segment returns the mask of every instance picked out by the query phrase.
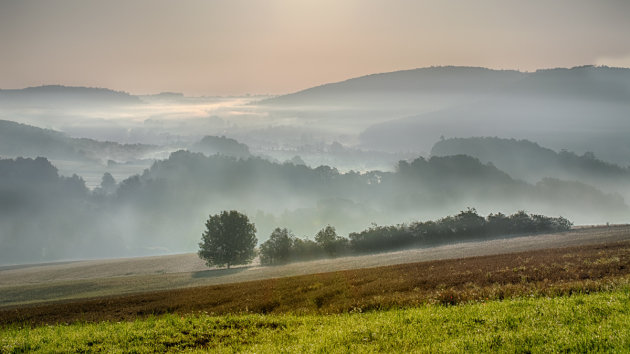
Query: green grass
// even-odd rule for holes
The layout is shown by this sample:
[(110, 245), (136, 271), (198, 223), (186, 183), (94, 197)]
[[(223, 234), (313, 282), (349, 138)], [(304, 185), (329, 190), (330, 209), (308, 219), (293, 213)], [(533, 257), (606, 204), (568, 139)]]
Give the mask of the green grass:
[(129, 322), (109, 322), (62, 325), (49, 325), (32, 328), (12, 325), (0, 329), (0, 352), (14, 353), (35, 351), (44, 352), (132, 352), (197, 351), (230, 352), (235, 351), (258, 352), (447, 352), (489, 351), (510, 352), (607, 351), (630, 352), (630, 287), (622, 286), (614, 291), (549, 298), (541, 297), (470, 303), (453, 306), (429, 305), (414, 308), (330, 315), (268, 315), (252, 314), (215, 316), (203, 314), (181, 316), (172, 314)]

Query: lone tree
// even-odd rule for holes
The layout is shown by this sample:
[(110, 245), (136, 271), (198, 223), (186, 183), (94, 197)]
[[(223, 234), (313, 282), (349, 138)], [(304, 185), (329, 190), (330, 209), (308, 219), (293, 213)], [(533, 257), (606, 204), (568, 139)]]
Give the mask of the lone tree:
[(210, 216), (206, 223), (206, 229), (202, 235), (202, 242), (199, 243), (200, 249), (198, 252), (199, 257), (206, 261), (206, 265), (211, 266), (213, 265), (221, 267), (225, 266), (229, 269), (231, 265), (245, 264), (250, 263), (255, 256), (254, 249), (257, 243), (257, 239), (255, 235), (256, 231), (255, 225), (249, 221), (247, 216), (234, 210), (230, 211), (224, 211), (218, 214)]

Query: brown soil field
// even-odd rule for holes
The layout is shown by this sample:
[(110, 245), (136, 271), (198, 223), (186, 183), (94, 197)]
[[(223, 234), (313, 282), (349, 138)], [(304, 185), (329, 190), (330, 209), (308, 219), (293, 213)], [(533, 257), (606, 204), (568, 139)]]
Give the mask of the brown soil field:
[(217, 314), (251, 312), (334, 313), (420, 305), (426, 303), (456, 304), (462, 302), (501, 299), (517, 296), (546, 296), (606, 290), (630, 282), (630, 241), (620, 241), (483, 256), (420, 262), (372, 268), (357, 269), (227, 284), (148, 292), (140, 294), (112, 296), (86, 300), (64, 301), (53, 303), (11, 307), (0, 311), (0, 325), (17, 324), (69, 323), (76, 321), (128, 320), (166, 313), (212, 313)]
[(48, 264), (0, 267), (0, 308), (13, 308), (17, 306), (63, 300), (73, 300), (210, 285), (227, 284), (300, 275), (421, 262), (426, 261), (490, 255), (563, 247), (608, 243), (630, 240), (630, 225), (617, 225), (615, 226), (581, 227), (568, 232), (463, 243), (442, 246), (368, 255), (353, 256), (294, 263), (280, 266), (262, 267), (256, 265), (227, 269), (210, 269), (194, 254), (117, 259), (64, 262)]

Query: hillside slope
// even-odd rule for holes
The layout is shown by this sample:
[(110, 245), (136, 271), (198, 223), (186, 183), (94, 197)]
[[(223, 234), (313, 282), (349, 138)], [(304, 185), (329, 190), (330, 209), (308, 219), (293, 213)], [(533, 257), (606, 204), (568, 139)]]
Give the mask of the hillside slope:
[(582, 228), (563, 233), (537, 235), (477, 242), (460, 243), (444, 246), (368, 255), (317, 260), (270, 267), (261, 267), (257, 265), (228, 269), (208, 269), (195, 254), (187, 254), (153, 257), (82, 261), (23, 266), (0, 267), (0, 306), (6, 306), (66, 299), (74, 299), (152, 291), (196, 286), (235, 283), (310, 274), (430, 261), (492, 255), (567, 247), (604, 244), (630, 240), (630, 226), (622, 225), (608, 227)]
[(587, 153), (580, 155), (564, 150), (557, 152), (527, 140), (505, 139), (494, 137), (472, 137), (470, 138), (454, 138), (444, 139), (436, 143), (431, 150), (431, 156), (443, 156), (463, 154), (474, 157), (485, 163), (491, 163), (512, 177), (534, 183), (546, 177), (551, 177), (563, 180), (575, 180), (592, 185), (609, 192), (618, 192), (627, 197), (626, 191), (630, 189), (630, 169), (601, 160), (592, 153)]

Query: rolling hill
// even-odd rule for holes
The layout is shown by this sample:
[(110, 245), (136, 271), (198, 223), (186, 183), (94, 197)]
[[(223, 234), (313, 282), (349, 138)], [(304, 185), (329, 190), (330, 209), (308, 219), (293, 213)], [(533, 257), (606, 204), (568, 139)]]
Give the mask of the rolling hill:
[(455, 103), (462, 100), (473, 98), (499, 91), (503, 87), (514, 83), (524, 78), (527, 74), (511, 70), (494, 70), (476, 67), (450, 67), (434, 67), (375, 74), (355, 78), (340, 82), (327, 84), (307, 89), (294, 93), (265, 100), (261, 103), (268, 105), (313, 106), (343, 105), (348, 106), (367, 104), (371, 105), (384, 104), (390, 104), (392, 99), (397, 103), (409, 99), (408, 105), (416, 105), (423, 97), (436, 99), (439, 95), (443, 104)]
[(0, 119), (0, 156), (11, 157), (36, 157), (40, 156), (53, 159), (76, 160), (82, 161), (89, 160), (113, 160), (124, 161), (141, 158), (145, 154), (156, 150), (158, 146), (142, 144), (121, 144), (114, 142), (106, 142), (83, 138), (72, 138), (60, 132), (49, 129), (44, 129), (33, 126)]
[(494, 137), (474, 137), (470, 138), (453, 138), (441, 140), (434, 145), (431, 151), (431, 156), (445, 156), (463, 154), (474, 157), (485, 163), (491, 163), (514, 178), (522, 179), (529, 182), (534, 183), (546, 177), (550, 177), (565, 180), (574, 180), (593, 185), (605, 191), (616, 191), (624, 194), (630, 184), (630, 169), (601, 160), (592, 153), (587, 153), (580, 155), (564, 150), (557, 152), (527, 140), (505, 139)]
[[(468, 67), (433, 67), (370, 75), (320, 86), (262, 101), (261, 105), (271, 110), (289, 110), (292, 115), (333, 131), (337, 127), (350, 126), (343, 133), (359, 135), (359, 145), (364, 149), (394, 152), (413, 152), (428, 153), (435, 142), (441, 137), (497, 136), (533, 140), (557, 150), (566, 149), (582, 154), (590, 150), (605, 160), (624, 165), (630, 165), (630, 140), (626, 139), (630, 127), (630, 69), (620, 68), (582, 66), (571, 68), (559, 68), (525, 72)], [(318, 111), (318, 116), (313, 118), (312, 110)]]
[(360, 134), (361, 145), (368, 148), (389, 151), (429, 151), (432, 143), (442, 136), (448, 137), (495, 136), (534, 140), (556, 150), (566, 149), (580, 153), (591, 151), (605, 160), (624, 165), (630, 164), (630, 142), (627, 138), (627, 133), (630, 129), (630, 122), (627, 118), (630, 111), (630, 69), (581, 67), (570, 69), (557, 69), (530, 74), (521, 80), (503, 88), (502, 92), (486, 96), (476, 101), (465, 102), (436, 110), (373, 124)]
[(383, 101), (391, 97), (414, 98), (422, 102), (423, 96), (431, 97), (442, 96), (450, 97), (454, 104), (461, 104), (466, 97), (479, 97), (487, 95), (498, 96), (529, 96), (549, 98), (580, 99), (595, 101), (626, 101), (630, 99), (630, 69), (587, 66), (568, 68), (542, 69), (531, 73), (512, 70), (496, 70), (478, 67), (445, 66), (414, 69), (368, 75), (339, 82), (321, 85), (293, 93), (264, 100), (260, 103), (269, 105), (322, 106), (343, 103), (347, 105), (370, 102), (369, 100), (379, 96)]
[(0, 105), (5, 107), (10, 106), (28, 106), (32, 107), (45, 106), (69, 105), (78, 106), (101, 106), (118, 105), (141, 104), (142, 100), (138, 97), (125, 92), (112, 90), (103, 88), (79, 87), (56, 85), (43, 85), (45, 86), (30, 87), (19, 89), (0, 89)]

